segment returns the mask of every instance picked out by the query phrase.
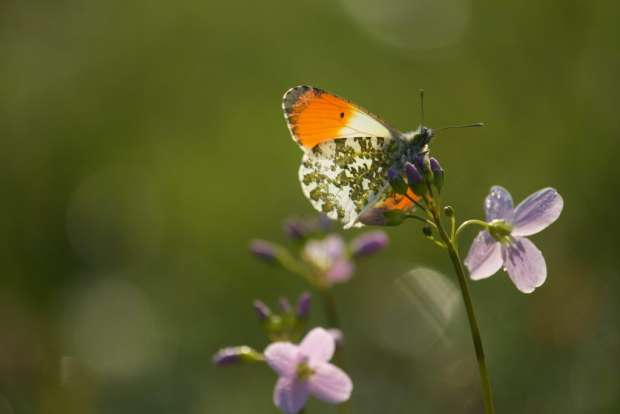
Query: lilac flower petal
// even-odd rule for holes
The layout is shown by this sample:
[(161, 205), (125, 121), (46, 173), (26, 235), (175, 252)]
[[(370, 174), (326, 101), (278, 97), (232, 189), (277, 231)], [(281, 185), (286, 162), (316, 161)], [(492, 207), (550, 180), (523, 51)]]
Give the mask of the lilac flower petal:
[(314, 328), (303, 339), (299, 346), (299, 351), (305, 356), (309, 357), (310, 363), (325, 362), (329, 361), (333, 356), (335, 349), (335, 342), (333, 336), (323, 328)]
[(324, 240), (311, 240), (306, 243), (304, 247), (303, 256), (310, 262), (320, 269), (328, 269), (334, 261), (346, 257), (346, 247), (342, 238), (336, 235), (326, 237)]
[(291, 377), (295, 376), (298, 364), (301, 361), (302, 357), (298, 346), (288, 342), (276, 342), (267, 347), (264, 352), (265, 359), (267, 363), (279, 376), (286, 377)]
[(513, 242), (507, 246), (502, 246), (502, 253), (504, 262), (504, 266), (509, 276), (518, 289), (524, 293), (530, 293), (543, 284), (546, 279), (547, 273), (545, 260), (541, 252), (531, 241), (526, 238), (515, 238)]
[(563, 199), (555, 189), (551, 188), (544, 188), (531, 195), (524, 200), (515, 208), (513, 225), (514, 227), (512, 234), (516, 236), (528, 236), (539, 232), (555, 221), (560, 215), (563, 208)]
[(303, 408), (307, 400), (309, 393), (308, 381), (302, 381), (296, 378), (279, 377), (274, 390), (273, 399), (275, 405), (286, 414), (296, 414)]
[(336, 346), (342, 346), (344, 343), (344, 336), (343, 332), (339, 329), (335, 328), (329, 328), (331, 329), (327, 329), (328, 333), (332, 336), (335, 342)]
[(340, 283), (348, 281), (351, 277), (354, 270), (354, 266), (352, 262), (346, 259), (342, 259), (333, 263), (329, 269), (325, 274), (328, 281), (332, 283)]
[(502, 219), (511, 222), (513, 214), (513, 203), (511, 195), (507, 190), (500, 186), (493, 186), (491, 189), (489, 195), (485, 198), (484, 207), (486, 215), (486, 221), (489, 222), (496, 219)]
[(472, 243), (468, 254), (464, 262), (470, 273), (471, 279), (478, 280), (489, 277), (497, 272), (501, 267), (503, 262), (501, 252), (501, 245), (486, 230), (480, 232)]
[(323, 243), (324, 243), (325, 250), (327, 254), (332, 260), (336, 260), (342, 258), (346, 253), (346, 246), (343, 240), (340, 236), (336, 235), (330, 235), (324, 239)]
[(319, 399), (325, 402), (334, 404), (341, 403), (349, 399), (352, 391), (353, 385), (351, 380), (347, 374), (339, 368), (332, 364), (328, 363), (321, 363), (311, 367), (315, 371), (308, 381), (310, 393)]

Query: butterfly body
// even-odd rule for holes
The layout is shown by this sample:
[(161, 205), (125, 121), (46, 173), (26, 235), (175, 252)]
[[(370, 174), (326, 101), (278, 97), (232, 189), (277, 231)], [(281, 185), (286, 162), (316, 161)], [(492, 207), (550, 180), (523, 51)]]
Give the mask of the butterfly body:
[(292, 137), (304, 151), (299, 171), (299, 179), (304, 193), (315, 209), (343, 222), (346, 227), (361, 226), (360, 218), (368, 209), (377, 208), (388, 210), (407, 210), (413, 207), (410, 197), (393, 193), (387, 179), (387, 171), (392, 168), (402, 171), (405, 162), (426, 151), (432, 135), (432, 130), (422, 126), (415, 131), (402, 133), (360, 107), (325, 91), (307, 86), (299, 86), (286, 91), (283, 101), (283, 109)]

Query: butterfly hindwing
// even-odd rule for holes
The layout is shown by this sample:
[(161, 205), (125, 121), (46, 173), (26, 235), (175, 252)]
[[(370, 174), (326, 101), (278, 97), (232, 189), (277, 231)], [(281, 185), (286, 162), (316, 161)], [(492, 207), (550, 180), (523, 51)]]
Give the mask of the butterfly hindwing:
[(370, 136), (372, 137), (361, 137), (341, 138), (321, 143), (305, 153), (299, 171), (299, 177), (303, 192), (315, 209), (326, 214), (329, 218), (341, 220), (346, 227), (362, 225), (357, 220), (361, 212), (369, 206), (375, 206), (390, 209), (405, 209), (411, 206), (406, 198), (393, 194), (387, 180), (387, 171), (402, 151), (402, 141), (396, 139)]
[(396, 133), (376, 116), (372, 115), (360, 107), (344, 99), (317, 88), (306, 86), (298, 86), (288, 90), (285, 94), (283, 100), (283, 109), (291, 135), (302, 148), (311, 149), (322, 143), (339, 138), (372, 137), (382, 137), (387, 138), (392, 136)]

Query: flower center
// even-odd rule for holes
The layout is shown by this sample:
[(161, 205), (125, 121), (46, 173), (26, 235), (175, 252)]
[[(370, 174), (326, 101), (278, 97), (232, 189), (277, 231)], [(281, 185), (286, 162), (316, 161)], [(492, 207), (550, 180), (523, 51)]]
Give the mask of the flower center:
[(499, 219), (495, 219), (489, 223), (488, 230), (492, 237), (499, 242), (503, 244), (508, 244), (511, 240), (510, 236), (513, 228), (511, 224), (504, 220)]
[(297, 367), (296, 374), (298, 379), (302, 380), (306, 380), (314, 374), (314, 370), (311, 368), (309, 366), (306, 362), (301, 362)]

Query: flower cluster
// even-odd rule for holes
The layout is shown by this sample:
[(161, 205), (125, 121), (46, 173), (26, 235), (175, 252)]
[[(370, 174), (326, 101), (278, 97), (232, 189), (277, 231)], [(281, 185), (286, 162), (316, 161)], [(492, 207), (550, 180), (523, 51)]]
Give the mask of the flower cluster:
[[(242, 362), (246, 363), (265, 362), (278, 376), (273, 395), (274, 404), (286, 414), (300, 413), (310, 395), (330, 404), (346, 403), (354, 387), (337, 356), (342, 344), (342, 333), (338, 328), (333, 298), (329, 288), (350, 279), (360, 258), (374, 254), (384, 248), (389, 240), (382, 231), (367, 232), (348, 242), (332, 231), (330, 222), (322, 217), (314, 220), (290, 220), (285, 223), (285, 232), (296, 245), (295, 250), (264, 240), (253, 240), (249, 250), (260, 260), (279, 266), (303, 277), (322, 294), (329, 329), (315, 327), (302, 338), (310, 309), (310, 296), (307, 292), (301, 295), (294, 306), (285, 298), (279, 300), (279, 312), (273, 312), (264, 302), (254, 301), (254, 309), (271, 343), (261, 353), (248, 346), (227, 347), (221, 350), (213, 357), (219, 367)], [(389, 209), (381, 205), (364, 212), (360, 218), (362, 224), (389, 226), (398, 225), (409, 219), (421, 221), (423, 236), (447, 251), (459, 280), (481, 375), (485, 413), (494, 413), (491, 389), (480, 333), (469, 292), (465, 267), (473, 280), (488, 278), (503, 267), (519, 291), (529, 294), (543, 284), (547, 276), (546, 262), (541, 252), (527, 237), (536, 234), (557, 220), (563, 208), (563, 199), (554, 188), (545, 188), (532, 194), (514, 208), (510, 192), (495, 185), (484, 201), (485, 220), (467, 220), (458, 226), (454, 208), (441, 202), (441, 192), (446, 175), (438, 161), (426, 152), (413, 154), (412, 159), (390, 169), (387, 177), (393, 192), (405, 200), (405, 208)], [(458, 242), (460, 233), (471, 224), (483, 227), (472, 243), (465, 261), (461, 261)], [(335, 356), (339, 366), (329, 362)]]
[(250, 244), (250, 251), (257, 257), (267, 262), (280, 265), (290, 271), (304, 277), (314, 286), (318, 288), (327, 288), (350, 279), (355, 269), (355, 260), (372, 255), (386, 247), (389, 242), (385, 232), (375, 231), (365, 233), (347, 243), (339, 234), (331, 232), (331, 223), (322, 216), (318, 219), (312, 220), (292, 219), (287, 221), (284, 226), (286, 234), (294, 241), (301, 245), (297, 257), (288, 249), (280, 245), (264, 240), (253, 240)]
[(299, 297), (294, 308), (286, 297), (280, 297), (279, 302), (280, 312), (274, 312), (263, 302), (259, 300), (255, 300), (253, 304), (258, 319), (262, 324), (269, 339), (273, 341), (284, 340), (294, 340), (299, 338), (305, 327), (310, 311), (311, 301), (311, 297), (308, 292), (304, 292)]
[(321, 292), (326, 308), (328, 330), (317, 326), (303, 337), (311, 307), (311, 295), (306, 292), (301, 294), (294, 306), (287, 298), (280, 298), (277, 313), (259, 299), (253, 302), (254, 309), (270, 343), (262, 353), (248, 346), (225, 347), (216, 353), (213, 360), (217, 366), (226, 366), (238, 363), (266, 362), (279, 376), (273, 394), (274, 404), (286, 414), (294, 414), (301, 411), (310, 395), (330, 404), (339, 404), (348, 401), (353, 388), (352, 381), (343, 369), (329, 362), (343, 344), (343, 333), (338, 327), (334, 304), (328, 289), (335, 284), (345, 282), (351, 278), (358, 260), (370, 256), (386, 247), (388, 239), (384, 232), (378, 231), (367, 232), (347, 242), (338, 234), (331, 231), (331, 222), (324, 216), (308, 220), (292, 219), (285, 222), (284, 231), (295, 246), (290, 249), (265, 240), (253, 240), (250, 244), (250, 252), (263, 261), (279, 266), (303, 277), (315, 288)]
[(276, 383), (273, 398), (275, 405), (286, 414), (296, 414), (303, 408), (309, 396), (313, 395), (318, 399), (331, 404), (338, 404), (348, 400), (353, 388), (352, 381), (344, 371), (329, 362), (336, 351), (338, 340), (341, 335), (338, 331), (329, 331), (319, 327), (313, 329), (296, 345), (301, 335), (301, 329), (308, 317), (310, 309), (310, 294), (304, 293), (300, 297), (294, 309), (285, 297), (279, 300), (281, 313), (273, 313), (264, 302), (258, 300), (254, 302), (254, 308), (259, 320), (263, 325), (271, 342), (262, 353), (247, 345), (227, 347), (220, 350), (213, 357), (214, 364), (221, 367), (244, 363), (258, 363), (265, 362), (275, 371), (279, 378)]

